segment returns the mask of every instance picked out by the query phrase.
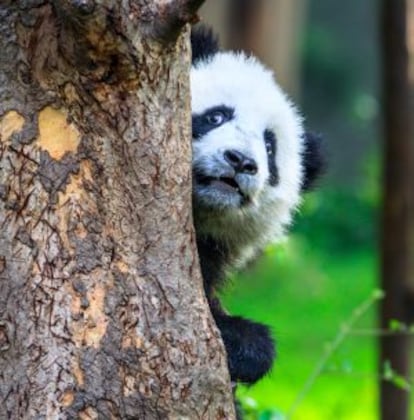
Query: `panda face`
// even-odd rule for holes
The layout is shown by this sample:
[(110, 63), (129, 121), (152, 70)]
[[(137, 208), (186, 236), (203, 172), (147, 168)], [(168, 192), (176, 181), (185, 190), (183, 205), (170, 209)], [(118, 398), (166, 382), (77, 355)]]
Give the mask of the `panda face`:
[[(225, 52), (218, 53), (206, 60), (197, 62), (191, 71), (193, 146), (193, 198), (196, 215), (214, 213), (214, 219), (218, 224), (220, 218), (230, 223), (237, 219), (236, 227), (251, 218), (256, 227), (262, 220), (263, 229), (271, 228), (272, 224), (283, 225), (289, 223), (291, 211), (298, 205), (303, 174), (301, 158), (303, 146), (303, 131), (301, 118), (274, 80), (272, 73), (255, 59), (241, 54)], [(279, 223), (267, 220), (270, 216)]]
[(239, 117), (235, 112), (235, 108), (225, 105), (219, 105), (207, 109), (201, 114), (193, 114), (193, 129), (194, 173), (196, 198), (200, 200), (200, 204), (209, 207), (225, 209), (243, 207), (248, 206), (254, 200), (261, 189), (266, 175), (260, 168), (264, 168), (266, 158), (263, 147), (254, 148), (254, 143), (263, 141), (253, 135), (244, 133), (238, 123)]

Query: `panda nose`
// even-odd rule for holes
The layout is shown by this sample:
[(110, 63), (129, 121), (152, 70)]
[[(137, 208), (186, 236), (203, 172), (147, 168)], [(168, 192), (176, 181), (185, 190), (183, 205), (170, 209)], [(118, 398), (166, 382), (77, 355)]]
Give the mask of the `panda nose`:
[(256, 175), (258, 168), (256, 161), (248, 157), (242, 153), (238, 151), (233, 149), (234, 150), (226, 150), (224, 153), (224, 157), (227, 162), (233, 167), (236, 172), (241, 173), (252, 175)]

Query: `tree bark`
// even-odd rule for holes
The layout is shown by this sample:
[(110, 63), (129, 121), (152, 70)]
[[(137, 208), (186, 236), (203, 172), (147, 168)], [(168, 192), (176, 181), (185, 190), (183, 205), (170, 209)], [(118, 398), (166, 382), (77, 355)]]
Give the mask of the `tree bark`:
[(196, 252), (191, 212), (191, 157), (188, 22), (192, 20), (202, 0), (148, 1), (119, 2), (111, 0), (2, 0), (0, 8), (0, 419), (233, 418), (234, 412), (224, 350), (204, 296)]
[[(414, 142), (412, 124), (412, 108), (410, 104), (410, 90), (408, 72), (408, 54), (406, 40), (406, 20), (407, 4), (405, 0), (382, 0), (383, 66), (383, 103), (385, 144), (384, 153), (384, 187), (382, 245), (382, 286), (386, 294), (381, 309), (381, 322), (384, 329), (389, 328), (390, 321), (395, 320), (408, 325), (414, 321), (413, 309), (414, 305), (413, 282), (414, 274), (412, 262), (414, 258), (414, 191), (412, 182), (414, 178)], [(402, 334), (381, 337), (380, 370), (382, 375), (384, 363), (388, 363), (397, 374), (410, 379), (410, 338)], [(380, 407), (382, 420), (409, 419), (409, 392), (384, 379), (381, 383), (381, 398)]]

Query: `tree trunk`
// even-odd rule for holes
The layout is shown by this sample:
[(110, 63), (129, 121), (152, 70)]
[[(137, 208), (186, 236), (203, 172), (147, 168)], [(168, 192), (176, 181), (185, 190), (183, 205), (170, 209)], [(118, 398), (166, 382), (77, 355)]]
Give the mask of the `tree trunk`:
[(207, 24), (213, 24), (214, 30), (220, 37), (220, 44), (227, 48), (252, 52), (271, 68), (275, 70), (278, 81), (289, 94), (297, 98), (300, 94), (300, 75), (301, 65), (300, 42), (305, 25), (308, 1), (304, 0), (222, 0), (207, 2), (202, 8), (200, 13)]
[(195, 246), (191, 212), (191, 183), (188, 24), (202, 0), (116, 2), (109, 0), (3, 0), (0, 5), (0, 404), (0, 419), (229, 418), (235, 416), (223, 347), (204, 297)]
[[(414, 293), (413, 282), (414, 274), (412, 262), (414, 258), (414, 142), (412, 126), (412, 109), (410, 105), (410, 94), (408, 72), (408, 54), (406, 40), (406, 20), (407, 4), (405, 0), (383, 0), (382, 9), (383, 57), (384, 128), (385, 132), (384, 167), (385, 184), (383, 212), (382, 263), (382, 286), (385, 292), (385, 297), (381, 310), (381, 322), (384, 329), (389, 327), (390, 321), (395, 320), (405, 324), (413, 322)], [(409, 336), (403, 334), (381, 337), (380, 371), (383, 372), (384, 363), (389, 363), (393, 371), (407, 379), (410, 377), (410, 355)], [(381, 381), (381, 419), (386, 420), (404, 420), (409, 418), (409, 392), (389, 381)]]

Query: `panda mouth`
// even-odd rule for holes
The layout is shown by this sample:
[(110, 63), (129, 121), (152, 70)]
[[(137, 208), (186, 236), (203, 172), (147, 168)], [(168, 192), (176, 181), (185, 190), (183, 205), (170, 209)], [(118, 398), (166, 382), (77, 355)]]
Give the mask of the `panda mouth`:
[(244, 197), (244, 195), (235, 179), (231, 177), (217, 177), (201, 176), (197, 176), (197, 180), (199, 184), (211, 187), (220, 191), (228, 193), (237, 193)]
[(234, 191), (241, 194), (241, 191), (239, 186), (237, 182), (232, 178), (225, 177), (221, 177), (219, 178), (211, 179), (209, 185), (216, 188), (221, 189), (232, 191)]

